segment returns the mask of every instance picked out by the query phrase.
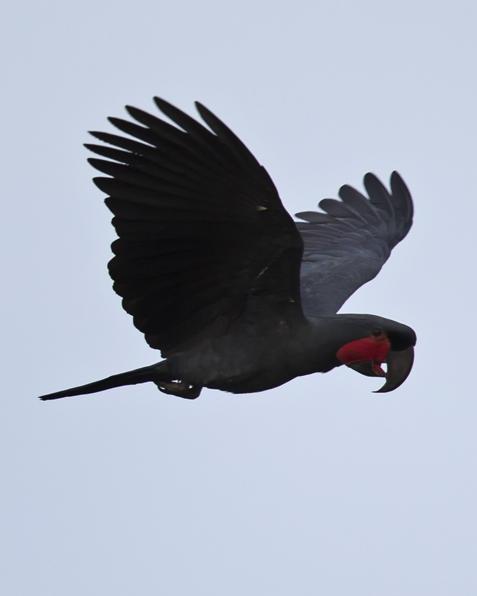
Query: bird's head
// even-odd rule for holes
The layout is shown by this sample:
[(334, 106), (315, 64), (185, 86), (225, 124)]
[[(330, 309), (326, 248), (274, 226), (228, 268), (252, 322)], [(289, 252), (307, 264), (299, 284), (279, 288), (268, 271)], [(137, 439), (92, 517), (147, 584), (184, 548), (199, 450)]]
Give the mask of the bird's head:
[[(337, 315), (340, 320), (341, 342), (335, 353), (336, 366), (344, 364), (362, 374), (367, 376), (386, 377), (386, 382), (376, 393), (390, 392), (397, 388), (406, 380), (412, 369), (414, 358), (414, 347), (416, 343), (416, 335), (412, 328), (392, 320), (372, 315)], [(384, 363), (387, 370), (382, 369)]]

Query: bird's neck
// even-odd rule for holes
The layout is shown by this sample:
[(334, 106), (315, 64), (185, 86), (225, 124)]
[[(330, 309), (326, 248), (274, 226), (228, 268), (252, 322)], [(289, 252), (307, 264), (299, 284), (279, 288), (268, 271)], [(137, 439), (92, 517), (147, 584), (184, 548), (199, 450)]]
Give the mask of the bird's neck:
[(367, 334), (367, 326), (365, 322), (367, 315), (353, 315), (342, 314), (310, 318), (308, 326), (301, 334), (299, 340), (300, 344), (297, 348), (297, 355), (305, 370), (304, 374), (315, 372), (327, 372), (341, 364), (335, 355), (342, 346), (363, 334), (363, 336)]

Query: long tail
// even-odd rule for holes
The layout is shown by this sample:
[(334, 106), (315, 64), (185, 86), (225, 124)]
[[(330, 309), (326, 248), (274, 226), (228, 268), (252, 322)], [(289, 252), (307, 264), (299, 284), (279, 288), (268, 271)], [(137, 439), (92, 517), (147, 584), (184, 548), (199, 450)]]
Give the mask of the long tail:
[(45, 401), (72, 396), (93, 393), (120, 386), (137, 384), (152, 381), (157, 381), (163, 377), (167, 379), (166, 362), (164, 361), (160, 363), (111, 376), (101, 380), (80, 386), (71, 388), (42, 396), (38, 398)]

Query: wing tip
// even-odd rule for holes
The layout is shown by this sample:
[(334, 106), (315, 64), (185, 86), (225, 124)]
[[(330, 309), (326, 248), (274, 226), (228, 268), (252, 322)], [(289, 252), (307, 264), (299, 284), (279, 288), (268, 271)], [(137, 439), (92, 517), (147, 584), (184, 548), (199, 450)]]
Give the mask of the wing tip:
[(153, 100), (159, 110), (163, 111), (163, 108), (167, 109), (169, 107), (173, 107), (172, 104), (171, 104), (164, 99), (158, 96), (153, 96)]
[(340, 225), (345, 225), (345, 220), (351, 216), (371, 227), (385, 225), (388, 231), (390, 243), (394, 246), (406, 236), (412, 226), (413, 210), (413, 204), (410, 192), (398, 170), (393, 170), (390, 176), (389, 191), (377, 175), (372, 172), (366, 172), (362, 178), (367, 193), (364, 194), (349, 184), (344, 184), (339, 188), (338, 195), (341, 201), (334, 199), (322, 199), (318, 205), (324, 212), (305, 211), (296, 213), (295, 216), (309, 223), (336, 223)]
[(331, 221), (329, 214), (319, 212), (311, 211), (304, 211), (302, 212), (298, 212), (294, 214), (294, 216), (306, 222), (311, 223), (323, 224)]
[(92, 181), (98, 189), (105, 193), (109, 195), (111, 190), (110, 184), (113, 180), (113, 178), (104, 176), (96, 176), (94, 177), (93, 177)]
[(100, 131), (90, 130), (86, 132), (94, 138), (100, 140), (102, 140), (101, 137), (104, 133), (103, 133)]
[(143, 111), (129, 104), (126, 104), (124, 107), (125, 111), (132, 117), (135, 118), (134, 114), (137, 114)]

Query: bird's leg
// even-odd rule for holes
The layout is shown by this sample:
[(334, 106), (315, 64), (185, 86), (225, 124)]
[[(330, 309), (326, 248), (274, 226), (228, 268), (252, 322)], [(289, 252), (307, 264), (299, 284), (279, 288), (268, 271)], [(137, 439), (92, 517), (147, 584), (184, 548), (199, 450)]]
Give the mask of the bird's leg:
[(168, 361), (165, 360), (158, 364), (155, 377), (153, 381), (161, 392), (171, 395), (178, 396), (187, 399), (196, 399), (201, 393), (202, 386), (197, 385), (193, 385), (182, 380), (174, 378), (173, 374), (170, 370)]
[(164, 393), (177, 396), (188, 399), (196, 399), (200, 395), (202, 387), (196, 385), (192, 385), (180, 380), (173, 380), (169, 381), (161, 381), (155, 382), (159, 390)]

